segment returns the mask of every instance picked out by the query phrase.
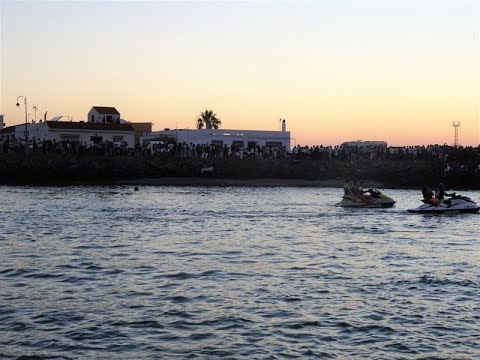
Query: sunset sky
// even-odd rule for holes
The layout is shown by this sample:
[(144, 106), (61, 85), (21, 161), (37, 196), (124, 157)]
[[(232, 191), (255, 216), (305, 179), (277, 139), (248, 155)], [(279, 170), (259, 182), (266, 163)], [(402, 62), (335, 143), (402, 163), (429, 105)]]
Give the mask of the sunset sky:
[(352, 140), (385, 140), (390, 145), (453, 143), (453, 121), (461, 121), (459, 136), (461, 145), (479, 145), (480, 82), (480, 0), (328, 0), (306, 1), (160, 1), (133, 2), (121, 1), (18, 1), (0, 0), (1, 39), (1, 85), (0, 114), (4, 114), (7, 126), (24, 122), (24, 109), (15, 107), (17, 96), (24, 95), (28, 97), (28, 113), (34, 114), (33, 105), (37, 105), (37, 119), (48, 111), (47, 119), (60, 115), (73, 117), (74, 121), (85, 120), (92, 105), (115, 106), (124, 119), (134, 122), (153, 121), (155, 130), (166, 128), (194, 128), (196, 116), (206, 109), (212, 109), (223, 122), (222, 128), (280, 130), (279, 118), (285, 118), (293, 139), (291, 145), (333, 145)]

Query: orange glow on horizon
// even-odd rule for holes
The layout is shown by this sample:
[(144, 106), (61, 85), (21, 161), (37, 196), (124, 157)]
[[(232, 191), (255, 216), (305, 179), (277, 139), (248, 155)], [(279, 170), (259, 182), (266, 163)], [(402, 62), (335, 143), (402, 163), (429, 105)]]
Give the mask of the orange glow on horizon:
[[(278, 118), (285, 118), (295, 145), (337, 145), (345, 141), (361, 140), (383, 140), (392, 145), (453, 144), (453, 121), (461, 121), (459, 136), (460, 145), (479, 146), (480, 80), (480, 3), (474, 1), (430, 0), (413, 3), (398, 0), (379, 2), (346, 0), (341, 2), (276, 3), (264, 2), (144, 2), (137, 4), (126, 2), (83, 2), (65, 3), (5, 2), (1, 3), (1, 110), (7, 125), (23, 123), (24, 110), (15, 108), (17, 95), (28, 96), (30, 115), (34, 104), (38, 105), (37, 120), (48, 110), (47, 119), (60, 115), (72, 117), (76, 121), (85, 119), (93, 105), (116, 107), (124, 119), (134, 122), (153, 122), (155, 131), (167, 128), (194, 128), (197, 116), (207, 108), (217, 113), (225, 129), (280, 130)], [(207, 27), (204, 22), (205, 17), (212, 19)]]

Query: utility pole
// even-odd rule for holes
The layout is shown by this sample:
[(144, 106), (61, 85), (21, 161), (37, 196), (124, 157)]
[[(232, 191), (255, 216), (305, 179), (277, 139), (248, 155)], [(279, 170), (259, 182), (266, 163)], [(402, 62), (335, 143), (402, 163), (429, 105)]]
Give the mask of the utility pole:
[(19, 100), (21, 98), (23, 98), (24, 102), (25, 112), (25, 129), (24, 133), (25, 141), (27, 144), (29, 135), (28, 130), (28, 123), (27, 104), (27, 97), (25, 96), (18, 96), (16, 105), (19, 109), (20, 105)]
[(454, 147), (458, 147), (459, 146), (458, 137), (458, 131), (461, 125), (460, 121), (453, 121), (452, 126), (453, 124), (454, 130)]

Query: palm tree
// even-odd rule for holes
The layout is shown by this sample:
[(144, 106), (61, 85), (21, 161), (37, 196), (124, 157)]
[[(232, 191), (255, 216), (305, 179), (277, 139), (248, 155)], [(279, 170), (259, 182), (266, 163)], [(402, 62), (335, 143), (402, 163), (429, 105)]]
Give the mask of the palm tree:
[(206, 129), (218, 129), (221, 124), (221, 120), (216, 117), (216, 113), (215, 115), (212, 110), (205, 110), (205, 111), (201, 113), (199, 118), (197, 120), (197, 129), (201, 129), (205, 126)]

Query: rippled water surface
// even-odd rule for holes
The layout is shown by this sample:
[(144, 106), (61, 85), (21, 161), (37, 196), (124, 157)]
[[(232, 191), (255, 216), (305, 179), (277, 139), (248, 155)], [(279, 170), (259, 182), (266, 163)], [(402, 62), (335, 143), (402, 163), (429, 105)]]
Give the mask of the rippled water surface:
[[(419, 206), (419, 191), (384, 190), (399, 203), (392, 209), (346, 209), (334, 206), (340, 199), (342, 189), (324, 188), (142, 187), (137, 192), (131, 187), (62, 187), (54, 188), (0, 187), (0, 358), (71, 359), (236, 358), (441, 359), (480, 359), (480, 216), (476, 214), (442, 215), (422, 215), (406, 213), (406, 208)], [(480, 192), (462, 192), (479, 201)]]

